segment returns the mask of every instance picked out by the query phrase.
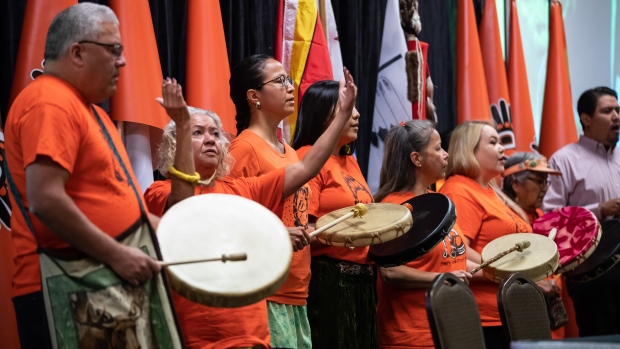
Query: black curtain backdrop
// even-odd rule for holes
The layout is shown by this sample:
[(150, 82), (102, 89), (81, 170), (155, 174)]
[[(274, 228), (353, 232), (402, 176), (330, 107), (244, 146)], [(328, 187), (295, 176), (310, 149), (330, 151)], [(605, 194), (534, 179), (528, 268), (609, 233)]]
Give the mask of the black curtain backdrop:
[[(369, 149), (378, 69), (385, 12), (386, 0), (332, 0), (344, 64), (353, 74), (359, 87), (357, 103), (357, 108), (362, 116), (356, 149), (359, 164), (365, 176), (367, 172)], [(424, 26), (419, 39), (429, 43), (429, 62), (432, 78), (435, 85), (435, 102), (439, 119), (438, 130), (445, 135), (456, 125), (455, 50), (455, 31), (457, 0), (419, 0), (420, 16)], [(279, 0), (220, 0), (230, 68), (247, 56), (258, 53), (274, 55), (277, 10)], [(187, 0), (149, 0), (150, 7), (163, 75), (175, 77), (185, 86), (185, 60), (187, 9)], [(0, 5), (0, 112), (3, 126), (7, 112), (9, 95), (27, 0), (1, 0)], [(478, 18), (486, 0), (473, 0)], [(88, 0), (107, 6), (109, 0)]]

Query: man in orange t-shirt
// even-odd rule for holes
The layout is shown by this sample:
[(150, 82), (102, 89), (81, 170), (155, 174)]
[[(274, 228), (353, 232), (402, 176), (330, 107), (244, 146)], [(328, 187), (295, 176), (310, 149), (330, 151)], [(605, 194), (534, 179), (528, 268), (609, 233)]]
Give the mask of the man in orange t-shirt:
[[(51, 22), (46, 41), (44, 74), (29, 85), (17, 96), (8, 115), (5, 130), (6, 157), (8, 168), (20, 197), (11, 194), (11, 203), (14, 210), (11, 220), (16, 269), (13, 279), (14, 303), (22, 349), (51, 347), (42, 294), (37, 242), (44, 248), (55, 250), (69, 248), (76, 249), (108, 265), (119, 275), (133, 285), (144, 283), (158, 273), (160, 268), (156, 262), (141, 250), (118, 243), (114, 238), (141, 220), (141, 194), (134, 192), (130, 183), (138, 183), (129, 167), (127, 177), (104, 136), (103, 127), (107, 130), (124, 163), (129, 165), (129, 160), (115, 127), (102, 109), (92, 106), (115, 94), (120, 67), (125, 66), (117, 18), (108, 7), (89, 3), (82, 3), (65, 9)], [(19, 206), (24, 207), (34, 231), (30, 230)], [(100, 126), (94, 113), (102, 116)]]

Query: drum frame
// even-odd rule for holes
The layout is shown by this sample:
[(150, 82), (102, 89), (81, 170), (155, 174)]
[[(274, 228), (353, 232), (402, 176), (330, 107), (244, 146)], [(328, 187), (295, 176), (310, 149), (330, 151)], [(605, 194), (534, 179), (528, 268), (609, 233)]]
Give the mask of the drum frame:
[[(377, 244), (381, 244), (392, 240), (404, 234), (410, 229), (413, 222), (408, 210), (397, 204), (383, 203), (371, 203), (366, 205), (366, 216), (381, 207), (387, 207), (392, 206), (403, 213), (398, 222), (393, 222), (392, 226), (388, 225), (382, 229), (376, 229), (364, 232), (360, 231), (357, 237), (352, 234), (342, 233), (343, 226), (353, 226), (361, 220), (368, 219), (368, 216), (356, 217), (350, 218), (316, 235), (317, 240), (326, 245), (344, 247), (364, 247)], [(350, 211), (354, 207), (347, 207), (328, 213), (317, 220), (316, 227), (318, 229), (330, 222), (327, 219), (337, 219)]]
[[(281, 219), (268, 209), (257, 202), (236, 195), (211, 193), (190, 197), (171, 207), (163, 216), (157, 229), (161, 252), (164, 259), (195, 258), (199, 255), (217, 256), (223, 253), (247, 253), (247, 260), (236, 262), (210, 262), (199, 264), (177, 265), (166, 267), (171, 286), (182, 296), (194, 302), (213, 307), (231, 308), (245, 306), (258, 302), (275, 293), (287, 279), (293, 252), (289, 234)], [(195, 249), (180, 255), (181, 244), (189, 242)], [(247, 285), (249, 279), (260, 280), (256, 284)], [(239, 219), (238, 212), (245, 212), (244, 219)], [(277, 257), (266, 260), (262, 259), (265, 255)], [(265, 250), (267, 244), (277, 249)], [(230, 212), (230, 216), (222, 215), (222, 212)], [(203, 278), (213, 279), (212, 284)], [(192, 268), (191, 274), (184, 268)], [(245, 264), (244, 270), (239, 268)]]
[[(555, 213), (560, 215), (565, 218), (565, 220), (569, 221), (573, 218), (564, 213), (565, 208), (575, 208), (587, 211), (593, 220), (597, 225), (597, 232), (596, 236), (593, 240), (593, 244), (585, 251), (574, 257), (574, 260), (564, 266), (560, 264), (555, 273), (558, 274), (562, 274), (571, 271), (586, 261), (595, 251), (601, 240), (602, 229), (600, 223), (594, 214), (585, 208), (568, 206), (566, 207), (554, 210), (546, 214)], [(535, 228), (538, 224), (535, 220), (532, 225), (533, 233), (548, 237), (550, 232)], [(558, 235), (557, 234), (554, 240), (557, 244)], [(573, 216), (574, 212), (568, 212)], [(540, 219), (546, 216), (544, 215), (538, 218)], [(560, 253), (559, 248), (558, 251)]]
[(532, 253), (532, 247), (526, 249), (522, 252), (515, 251), (492, 263), (483, 269), (483, 273), (486, 278), (496, 283), (500, 283), (507, 279), (512, 274), (516, 272), (520, 272), (534, 281), (538, 281), (554, 274), (558, 267), (559, 263), (559, 255), (557, 247), (554, 242), (541, 234), (525, 233), (517, 233), (505, 235), (492, 241), (484, 247), (480, 255), (484, 261), (487, 254), (492, 254), (486, 257), (492, 257), (501, 252), (500, 249), (493, 251), (487, 249), (496, 248), (492, 244), (500, 239), (509, 240), (515, 239), (511, 247), (509, 242), (505, 248), (514, 247), (514, 243), (526, 240), (531, 242), (531, 245), (534, 246), (534, 240), (527, 238), (533, 236), (541, 242), (549, 243), (554, 248), (554, 252), (550, 259), (542, 262), (538, 265), (526, 270), (520, 269), (508, 269), (506, 268), (500, 269), (499, 266), (515, 259), (515, 256), (525, 256)]
[[(596, 279), (616, 266), (620, 260), (620, 221), (616, 220), (608, 220), (600, 223), (602, 234), (597, 248), (588, 259), (574, 269), (565, 273), (564, 274), (569, 281), (576, 283), (581, 283), (590, 281)], [(603, 261), (600, 261), (601, 257), (603, 257)]]
[[(368, 257), (382, 267), (392, 267), (405, 264), (419, 258), (433, 249), (445, 239), (452, 229), (456, 221), (456, 209), (454, 203), (445, 195), (438, 193), (429, 193), (417, 196), (402, 203), (411, 205), (413, 209), (412, 215), (413, 224), (410, 230), (401, 236), (393, 240), (383, 244), (370, 246)], [(420, 239), (413, 248), (402, 249), (403, 246), (409, 246), (414, 238), (420, 238), (412, 236), (416, 233), (416, 217), (418, 221), (420, 215), (429, 212), (428, 207), (432, 208), (439, 203), (443, 204), (447, 203), (447, 207), (441, 207), (447, 211), (438, 226), (430, 233)], [(389, 249), (398, 251), (394, 253), (386, 253)], [(420, 208), (425, 207), (425, 211)]]

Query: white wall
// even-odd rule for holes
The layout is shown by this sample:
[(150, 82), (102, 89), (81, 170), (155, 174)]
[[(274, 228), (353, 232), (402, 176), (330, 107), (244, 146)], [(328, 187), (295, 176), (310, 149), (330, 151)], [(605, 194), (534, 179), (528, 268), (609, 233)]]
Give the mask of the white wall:
[[(560, 0), (563, 6), (563, 13), (567, 45), (571, 87), (574, 108), (581, 93), (588, 88), (604, 85), (620, 91), (620, 25), (618, 25), (620, 6), (620, 0)], [(527, 68), (531, 99), (537, 135), (538, 139), (545, 84), (547, 59), (549, 0), (517, 0), (517, 5), (523, 45)], [(498, 17), (503, 18), (503, 10), (506, 0), (496, 0), (498, 7)], [(574, 109), (578, 133), (582, 132)]]

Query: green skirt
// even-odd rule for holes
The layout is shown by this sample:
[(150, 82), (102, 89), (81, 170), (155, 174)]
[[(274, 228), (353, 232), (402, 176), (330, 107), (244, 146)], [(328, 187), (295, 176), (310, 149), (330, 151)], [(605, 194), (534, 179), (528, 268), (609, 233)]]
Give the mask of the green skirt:
[(324, 257), (313, 257), (311, 264), (312, 275), (309, 287), (309, 294), (307, 306), (308, 318), (311, 328), (312, 344), (315, 349), (348, 349), (352, 348), (361, 349), (374, 349), (379, 348), (379, 343), (376, 319), (376, 295), (375, 291), (376, 269), (374, 265), (362, 265)]
[(273, 348), (310, 349), (312, 348), (310, 333), (310, 329), (308, 321), (306, 307), (283, 304), (267, 301), (269, 327), (270, 333), (270, 343)]

